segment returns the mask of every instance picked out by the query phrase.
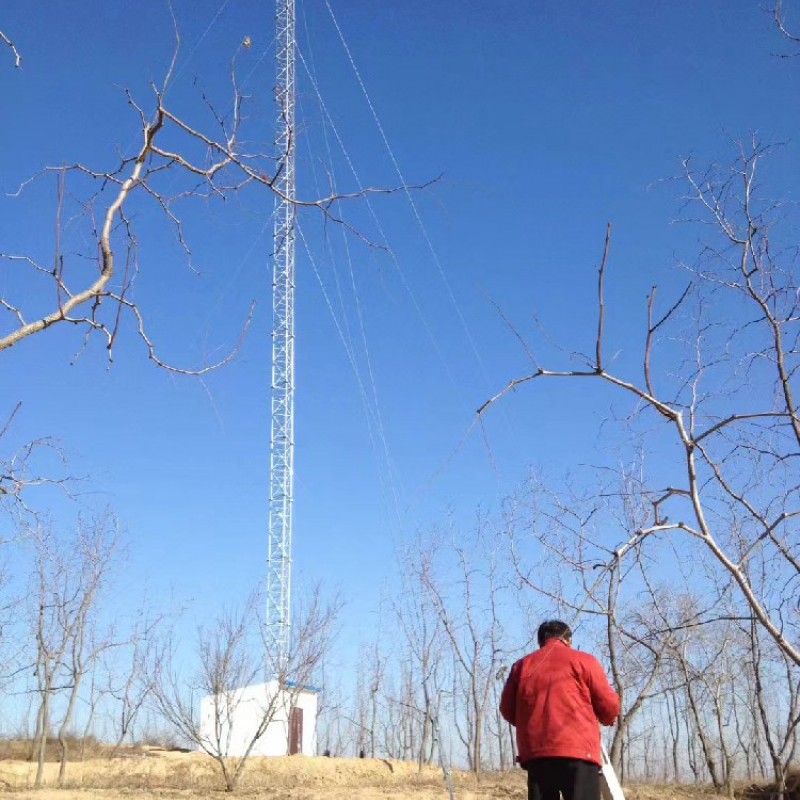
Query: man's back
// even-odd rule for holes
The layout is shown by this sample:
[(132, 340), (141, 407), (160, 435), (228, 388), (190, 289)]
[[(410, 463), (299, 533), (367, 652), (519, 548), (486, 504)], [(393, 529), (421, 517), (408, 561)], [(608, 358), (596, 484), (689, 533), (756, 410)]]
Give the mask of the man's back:
[(500, 708), (502, 715), (517, 728), (519, 759), (521, 763), (540, 758), (564, 758), (602, 764), (599, 724), (611, 725), (618, 715), (620, 708), (619, 697), (610, 686), (601, 665), (593, 656), (573, 649), (562, 639), (547, 640), (540, 650), (530, 654), (514, 664), (503, 692)]

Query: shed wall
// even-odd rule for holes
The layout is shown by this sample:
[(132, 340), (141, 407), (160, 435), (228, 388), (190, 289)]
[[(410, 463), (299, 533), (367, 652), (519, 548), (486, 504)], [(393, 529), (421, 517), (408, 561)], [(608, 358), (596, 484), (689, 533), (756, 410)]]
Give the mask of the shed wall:
[(214, 752), (219, 747), (223, 755), (237, 757), (243, 756), (266, 711), (273, 705), (272, 718), (264, 734), (255, 744), (249, 754), (256, 756), (280, 756), (288, 754), (289, 715), (292, 704), (303, 709), (302, 755), (312, 755), (316, 754), (316, 720), (318, 704), (316, 692), (308, 690), (280, 690), (276, 681), (241, 688), (227, 695), (215, 696), (204, 697), (201, 701), (201, 736)]

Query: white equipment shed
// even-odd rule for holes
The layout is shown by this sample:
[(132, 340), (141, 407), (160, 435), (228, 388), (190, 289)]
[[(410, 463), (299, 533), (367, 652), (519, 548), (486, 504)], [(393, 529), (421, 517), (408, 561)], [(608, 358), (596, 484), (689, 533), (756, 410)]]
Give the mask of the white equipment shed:
[(256, 684), (232, 691), (222, 696), (207, 696), (201, 699), (200, 717), (201, 737), (224, 756), (243, 757), (263, 720), (269, 714), (270, 720), (263, 734), (254, 744), (250, 756), (316, 755), (316, 721), (318, 704), (317, 689), (289, 684), (282, 690), (276, 680)]

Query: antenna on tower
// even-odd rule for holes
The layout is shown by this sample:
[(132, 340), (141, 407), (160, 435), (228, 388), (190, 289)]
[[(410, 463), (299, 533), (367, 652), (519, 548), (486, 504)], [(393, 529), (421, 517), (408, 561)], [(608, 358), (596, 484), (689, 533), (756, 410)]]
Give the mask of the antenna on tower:
[(276, 205), (274, 223), (272, 361), (271, 398), (271, 442), (270, 491), (266, 621), (269, 662), (278, 677), (286, 679), (290, 637), (291, 556), (293, 524), (294, 388), (294, 297), (296, 198), (295, 173), (295, 0), (276, 0), (276, 58), (277, 62), (276, 99), (278, 110), (276, 141), (277, 171), (273, 186), (276, 191)]

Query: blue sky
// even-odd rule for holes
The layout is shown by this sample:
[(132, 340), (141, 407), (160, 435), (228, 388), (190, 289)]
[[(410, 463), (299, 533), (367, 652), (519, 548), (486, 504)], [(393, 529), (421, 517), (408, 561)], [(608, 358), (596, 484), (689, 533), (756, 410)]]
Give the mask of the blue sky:
[[(330, 0), (405, 180), (414, 184), (442, 174), (437, 185), (413, 195), (425, 234), (404, 195), (375, 199), (373, 206), (395, 257), (349, 240), (352, 277), (339, 230), (324, 230), (312, 214), (301, 222), (320, 277), (298, 244), (295, 567), (298, 576), (344, 587), (354, 631), (368, 621), (394, 568), (394, 548), (417, 528), (431, 526), (449, 513), (468, 521), (478, 505), (493, 506), (534, 466), (555, 473), (607, 457), (596, 432), (612, 398), (591, 388), (578, 395), (557, 387), (520, 391), (491, 413), (484, 431), (464, 435), (483, 401), (530, 365), (493, 304), (535, 341), (533, 313), (568, 350), (593, 346), (595, 273), (608, 220), (615, 224), (608, 292), (611, 335), (622, 366), (639, 364), (646, 293), (656, 281), (667, 299), (684, 285), (673, 265), (697, 253), (698, 230), (673, 223), (681, 209), (680, 158), (690, 155), (700, 164), (733, 158), (732, 141), (756, 131), (763, 141), (788, 143), (769, 178), (774, 195), (797, 200), (797, 62), (777, 56), (786, 49), (758, 0), (670, 4), (446, 1), (390, 3)], [(78, 507), (112, 505), (129, 530), (129, 560), (119, 587), (120, 603), (146, 589), (152, 598), (175, 596), (200, 618), (259, 581), (265, 572), (269, 457), (270, 197), (250, 193), (224, 207), (198, 203), (183, 212), (200, 276), (187, 271), (170, 232), (151, 205), (136, 207), (143, 266), (136, 297), (165, 356), (192, 367), (233, 345), (252, 299), (259, 301), (254, 324), (235, 363), (201, 381), (168, 375), (152, 366), (131, 328), (125, 330), (110, 369), (98, 342), (72, 364), (81, 339), (74, 330), (55, 329), (3, 354), (2, 415), (24, 401), (8, 442), (57, 435), (81, 484)], [(0, 24), (25, 57), (22, 71), (0, 51), (0, 89), (6, 121), (0, 158), (0, 189), (8, 193), (44, 165), (82, 161), (107, 168), (136, 142), (136, 120), (124, 100), (123, 86), (147, 103), (147, 82), (162, 77), (172, 53), (171, 21), (166, 3), (33, 1), (5, 9)], [(248, 0), (174, 2), (183, 42), (170, 101), (189, 119), (203, 118), (199, 87), (225, 107), (229, 59), (246, 35), (254, 45), (240, 56), (239, 75), (247, 77), (251, 135), (269, 144), (272, 137), (272, 5)], [(373, 186), (396, 186), (398, 177), (323, 0), (298, 0), (298, 43), (362, 181)], [(45, 180), (16, 198), (0, 197), (0, 250), (52, 258), (55, 186)], [(325, 168), (333, 170), (343, 191), (354, 187), (310, 81), (300, 64), (300, 194), (311, 197)], [(372, 379), (386, 444), (370, 430), (358, 380), (372, 393)], [(345, 214), (365, 235), (380, 238), (366, 207), (351, 203)], [(28, 285), (6, 263), (0, 289), (25, 293)], [(336, 326), (354, 336), (357, 370), (349, 362)], [(40, 502), (66, 517), (75, 507), (43, 494)]]

